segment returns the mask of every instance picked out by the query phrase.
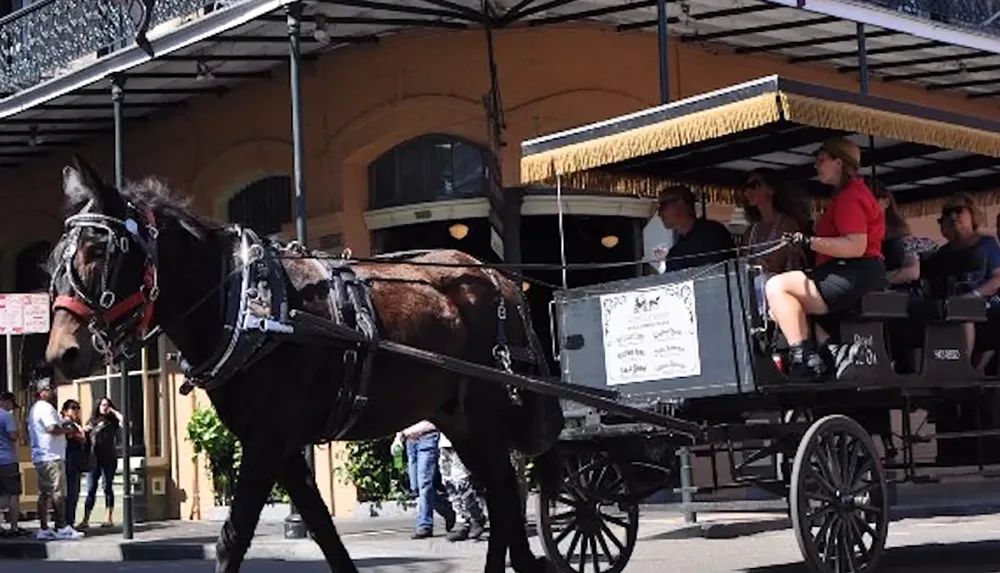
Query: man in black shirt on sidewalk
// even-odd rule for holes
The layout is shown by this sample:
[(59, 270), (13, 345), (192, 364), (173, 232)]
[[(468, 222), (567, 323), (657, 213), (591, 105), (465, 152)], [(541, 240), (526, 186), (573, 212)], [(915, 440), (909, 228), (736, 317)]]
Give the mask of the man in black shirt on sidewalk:
[(722, 224), (716, 221), (697, 217), (695, 207), (696, 199), (690, 189), (684, 186), (671, 186), (660, 192), (659, 199), (659, 209), (658, 214), (665, 227), (676, 232), (679, 237), (665, 257), (666, 267), (665, 272), (717, 263), (736, 257), (735, 244), (729, 230)]

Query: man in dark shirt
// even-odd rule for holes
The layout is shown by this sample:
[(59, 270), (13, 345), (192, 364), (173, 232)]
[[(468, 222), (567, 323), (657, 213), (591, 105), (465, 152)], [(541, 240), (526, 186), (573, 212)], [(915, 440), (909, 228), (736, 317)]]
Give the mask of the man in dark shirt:
[(676, 243), (671, 247), (665, 258), (667, 272), (722, 262), (735, 257), (735, 245), (732, 235), (724, 225), (716, 221), (697, 217), (695, 207), (696, 199), (690, 189), (684, 186), (671, 186), (660, 192), (659, 199), (659, 217), (667, 229), (675, 231), (678, 235)]

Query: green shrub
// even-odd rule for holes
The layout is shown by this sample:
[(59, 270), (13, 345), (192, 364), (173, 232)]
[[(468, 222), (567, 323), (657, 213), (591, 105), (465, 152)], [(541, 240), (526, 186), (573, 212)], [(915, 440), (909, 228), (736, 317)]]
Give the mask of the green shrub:
[(346, 443), (347, 454), (345, 463), (334, 470), (344, 482), (352, 483), (357, 488), (358, 502), (369, 502), (379, 505), (384, 502), (396, 501), (400, 503), (408, 499), (409, 481), (405, 465), (401, 468), (395, 468), (390, 450), (392, 438), (384, 438), (376, 440)]
[[(213, 487), (216, 505), (229, 505), (233, 498), (242, 455), (241, 445), (238, 440), (222, 423), (212, 406), (196, 409), (187, 425), (187, 438), (195, 446), (192, 461), (196, 463), (199, 455), (205, 454), (213, 482)], [(271, 495), (271, 501), (288, 502), (288, 495), (275, 483)]]

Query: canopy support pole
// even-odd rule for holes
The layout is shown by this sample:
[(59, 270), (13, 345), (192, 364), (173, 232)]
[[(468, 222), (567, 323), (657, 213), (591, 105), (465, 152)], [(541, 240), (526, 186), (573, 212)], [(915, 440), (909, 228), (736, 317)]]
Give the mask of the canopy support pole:
[[(124, 357), (119, 364), (122, 401), (121, 405), (122, 423), (122, 448), (123, 454), (122, 467), (123, 489), (122, 501), (123, 519), (123, 539), (128, 540), (134, 539), (134, 498), (132, 484), (132, 474), (131, 459), (132, 455), (131, 440), (132, 411), (131, 404), (131, 382), (128, 375), (128, 360)], [(123, 109), (125, 77), (116, 73), (111, 79), (111, 97), (113, 106), (114, 128), (114, 155), (115, 187), (120, 190), (124, 187), (123, 144)]]
[[(858, 60), (860, 87), (861, 93), (867, 95), (869, 92), (869, 74), (866, 39), (865, 27), (864, 23), (857, 22), (856, 27), (858, 50)], [(873, 136), (869, 135), (869, 150), (874, 152), (875, 148)], [(874, 161), (871, 166), (871, 177), (874, 179), (876, 175), (876, 166)]]
[(657, 0), (657, 27), (658, 49), (659, 80), (660, 86), (660, 104), (666, 104), (670, 102), (669, 83), (668, 37), (668, 21), (667, 0)]
[[(301, 70), (301, 22), (303, 7), (302, 2), (295, 2), (285, 7), (289, 53), (289, 69), (293, 166), (293, 179), (295, 202), (296, 241), (305, 249), (307, 245), (306, 212), (304, 182), (303, 126), (302, 117)], [(307, 535), (307, 527), (294, 502), (290, 506), (290, 511), (284, 522), (283, 533), (284, 539), (304, 539)], [(304, 456), (310, 473), (314, 473), (314, 451), (311, 443), (304, 447)]]

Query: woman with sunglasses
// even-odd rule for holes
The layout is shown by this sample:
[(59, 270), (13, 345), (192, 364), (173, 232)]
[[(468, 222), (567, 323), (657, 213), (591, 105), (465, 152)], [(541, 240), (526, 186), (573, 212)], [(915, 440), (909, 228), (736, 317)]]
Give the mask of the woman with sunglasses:
[[(921, 261), (922, 278), (926, 280), (933, 296), (937, 297), (961, 295), (982, 299), (987, 307), (991, 322), (995, 323), (1000, 313), (1000, 246), (995, 238), (981, 232), (986, 223), (985, 214), (969, 193), (956, 193), (946, 200), (938, 220), (941, 232), (948, 242)], [(970, 323), (965, 326), (967, 347), (971, 355), (975, 345), (977, 329)], [(996, 330), (994, 325), (986, 325), (989, 331)]]
[[(861, 156), (859, 147), (848, 139), (838, 137), (825, 141), (816, 153), (815, 164), (819, 181), (835, 188), (831, 201), (817, 222), (815, 236), (795, 232), (787, 237), (792, 243), (809, 249), (815, 254), (816, 266), (805, 272), (796, 270), (782, 273), (769, 279), (765, 288), (769, 311), (784, 336), (789, 347), (787, 376), (794, 381), (820, 381), (826, 378), (832, 369), (840, 370), (849, 365), (852, 346), (836, 344), (836, 321), (822, 320), (825, 315), (842, 312), (854, 306), (865, 293), (884, 283), (885, 271), (881, 249), (885, 233), (885, 215), (871, 191), (859, 175)], [(815, 338), (810, 338), (807, 317), (814, 317)]]
[(807, 267), (806, 254), (801, 248), (793, 247), (776, 250), (765, 255), (761, 255), (772, 247), (774, 242), (788, 233), (805, 232), (812, 228), (808, 205), (796, 199), (795, 195), (781, 181), (776, 170), (768, 168), (760, 168), (749, 172), (741, 203), (750, 224), (742, 236), (742, 242), (751, 258), (751, 263), (762, 267), (763, 272), (755, 278), (754, 284), (759, 302), (759, 311), (763, 317), (767, 312), (764, 288), (767, 279), (775, 274)]

